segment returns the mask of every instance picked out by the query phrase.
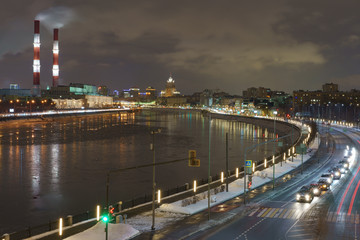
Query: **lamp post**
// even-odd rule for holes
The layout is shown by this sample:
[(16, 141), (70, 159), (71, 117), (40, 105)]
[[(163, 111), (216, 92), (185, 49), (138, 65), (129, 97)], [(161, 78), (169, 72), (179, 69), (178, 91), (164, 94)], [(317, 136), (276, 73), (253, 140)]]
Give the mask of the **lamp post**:
[(276, 140), (275, 142), (276, 136), (276, 116), (278, 112), (276, 111), (273, 112), (274, 116), (274, 137), (273, 152), (273, 189), (275, 189), (275, 148)]
[[(209, 122), (209, 134), (208, 138), (209, 140), (208, 145), (209, 143), (208, 150), (208, 220), (210, 220), (210, 186), (212, 180), (210, 174), (211, 150), (211, 112), (209, 111), (207, 115)], [(206, 111), (203, 110), (202, 113), (203, 117), (207, 116), (206, 115)]]
[(150, 150), (154, 151), (153, 152), (153, 171), (152, 188), (152, 223), (151, 230), (155, 230), (155, 185), (156, 187), (155, 178), (155, 141), (155, 134), (160, 133), (161, 131), (161, 129), (157, 129), (150, 132), (150, 133), (152, 136), (152, 142), (150, 145)]

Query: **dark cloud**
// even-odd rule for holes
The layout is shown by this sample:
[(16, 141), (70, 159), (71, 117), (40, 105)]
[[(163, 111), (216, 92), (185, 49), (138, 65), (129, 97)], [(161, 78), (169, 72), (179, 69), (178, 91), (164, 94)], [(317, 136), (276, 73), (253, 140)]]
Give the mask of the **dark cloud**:
[[(42, 0), (29, 0), (27, 5), (20, 9), (13, 3), (5, 3), (0, 12), (0, 43), (2, 47), (0, 52), (0, 79), (3, 87), (7, 87), (7, 81), (20, 82), (22, 86), (31, 86), (32, 44), (33, 19), (40, 14), (52, 21), (42, 22), (42, 26), (68, 22), (60, 31), (60, 81), (64, 83), (79, 82), (108, 85), (111, 89), (122, 89), (137, 86), (143, 89), (150, 85), (158, 89), (163, 89), (169, 72), (173, 73), (177, 88), (184, 93), (190, 93), (208, 88), (219, 88), (226, 91), (239, 94), (248, 87), (259, 86), (288, 91), (295, 89), (320, 89), (322, 83), (336, 79), (358, 79), (349, 76), (358, 75), (360, 36), (360, 20), (356, 12), (360, 4), (355, 1), (343, 1), (334, 4), (324, 0), (318, 1), (228, 1), (224, 2), (214, 1), (124, 1), (108, 0), (101, 2), (94, 0), (81, 1), (59, 0), (52, 1)], [(41, 60), (41, 82), (44, 86), (51, 83), (51, 32), (42, 31)], [(350, 85), (359, 88), (359, 82)]]

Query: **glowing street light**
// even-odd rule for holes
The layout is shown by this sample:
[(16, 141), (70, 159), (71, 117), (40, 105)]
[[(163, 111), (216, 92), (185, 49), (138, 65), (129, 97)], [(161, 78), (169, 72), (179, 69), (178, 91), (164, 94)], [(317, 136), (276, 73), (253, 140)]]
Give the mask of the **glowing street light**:
[(158, 190), (158, 195), (157, 193), (158, 198), (157, 200), (159, 205), (161, 202), (161, 190)]
[(63, 220), (61, 217), (59, 220), (59, 236), (62, 236), (63, 232)]
[(100, 219), (100, 207), (98, 204), (96, 208), (96, 214), (97, 212), (96, 216), (98, 217), (96, 217), (98, 222)]

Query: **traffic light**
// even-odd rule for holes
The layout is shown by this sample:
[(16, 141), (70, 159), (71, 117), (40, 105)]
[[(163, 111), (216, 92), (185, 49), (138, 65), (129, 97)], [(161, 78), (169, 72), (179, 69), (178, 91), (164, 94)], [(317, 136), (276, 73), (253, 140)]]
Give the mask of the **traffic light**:
[(108, 215), (107, 217), (106, 215), (102, 217), (102, 221), (106, 223), (110, 221), (109, 220)]
[(252, 185), (252, 175), (248, 175), (248, 189), (250, 189)]
[(196, 151), (194, 150), (189, 150), (189, 161), (188, 165), (191, 167), (200, 167), (200, 159), (196, 159)]
[(109, 213), (112, 214), (114, 213), (114, 209), (116, 208), (113, 207), (109, 207)]

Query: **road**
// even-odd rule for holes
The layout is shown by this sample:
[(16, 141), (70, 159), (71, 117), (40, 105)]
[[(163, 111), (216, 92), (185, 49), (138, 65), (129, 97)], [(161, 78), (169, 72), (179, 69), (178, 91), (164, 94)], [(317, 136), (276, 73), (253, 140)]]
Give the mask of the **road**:
[(360, 183), (360, 165), (357, 158), (348, 173), (343, 175), (340, 180), (335, 180), (328, 192), (322, 192), (321, 196), (316, 198), (310, 203), (297, 203), (294, 196), (300, 187), (317, 181), (323, 172), (327, 172), (329, 168), (343, 158), (346, 147), (360, 149), (360, 134), (348, 130), (345, 135), (342, 129), (331, 128), (320, 128), (322, 140), (318, 153), (305, 164), (303, 174), (298, 169), (277, 181), (275, 190), (272, 190), (272, 184), (268, 184), (258, 189), (253, 190), (249, 195), (251, 202), (244, 206), (242, 198), (235, 198), (223, 204), (211, 208), (211, 220), (208, 222), (206, 211), (191, 216), (169, 227), (154, 233), (143, 234), (137, 239), (262, 239), (357, 239), (360, 232), (359, 216), (360, 210), (360, 194), (358, 194)]

